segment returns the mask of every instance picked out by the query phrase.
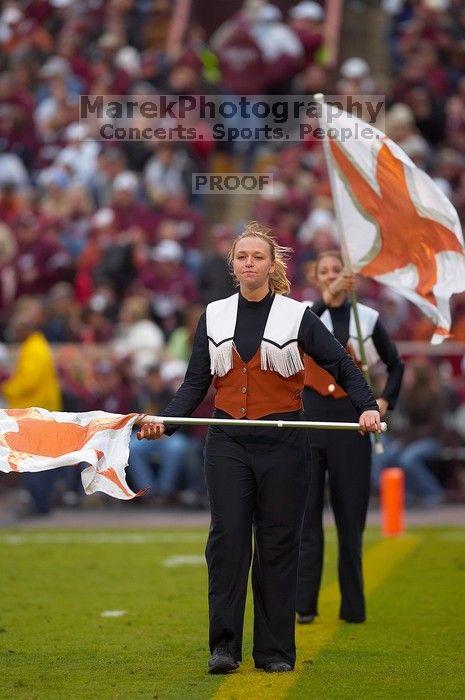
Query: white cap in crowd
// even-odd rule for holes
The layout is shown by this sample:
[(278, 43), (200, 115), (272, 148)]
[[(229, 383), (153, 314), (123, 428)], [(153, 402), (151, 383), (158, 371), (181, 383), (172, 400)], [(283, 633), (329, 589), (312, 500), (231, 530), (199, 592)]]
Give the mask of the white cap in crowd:
[(4, 9), (0, 17), (0, 21), (5, 25), (10, 26), (18, 23), (22, 20), (24, 15), (20, 8), (13, 6), (8, 6), (4, 8)]
[(111, 225), (114, 221), (115, 216), (113, 210), (109, 207), (105, 207), (100, 209), (95, 212), (91, 219), (91, 225), (96, 228), (105, 227)]
[(309, 243), (314, 239), (317, 232), (323, 230), (327, 230), (335, 239), (337, 234), (336, 227), (336, 221), (333, 213), (327, 209), (321, 207), (317, 207), (311, 211), (307, 219), (303, 223), (300, 228), (297, 235), (298, 240), (302, 243)]
[(184, 360), (174, 359), (163, 362), (160, 367), (160, 376), (164, 382), (168, 383), (176, 379), (183, 378), (186, 372), (187, 368), (187, 364)]
[(115, 66), (127, 72), (131, 76), (136, 76), (139, 74), (141, 67), (141, 61), (139, 52), (133, 46), (127, 45), (119, 49), (116, 55), (114, 62)]
[(113, 191), (136, 191), (138, 188), (138, 180), (137, 176), (134, 172), (130, 171), (125, 171), (120, 173), (114, 178), (113, 185)]
[(262, 22), (274, 22), (282, 20), (282, 15), (281, 11), (277, 6), (267, 3), (259, 7), (258, 7), (255, 13), (255, 19)]
[(304, 0), (291, 8), (289, 12), (290, 17), (294, 19), (307, 19), (316, 22), (320, 22), (324, 20), (325, 14), (321, 5), (313, 0)]
[(69, 74), (70, 70), (70, 65), (68, 60), (63, 57), (56, 55), (57, 56), (52, 56), (46, 61), (42, 67), (39, 72), (39, 77), (47, 79), (58, 76), (59, 77), (65, 77)]
[(356, 80), (366, 78), (370, 73), (370, 67), (365, 59), (358, 57), (353, 57), (346, 60), (342, 65), (340, 71), (340, 75), (347, 80)]
[(67, 126), (64, 132), (64, 139), (67, 141), (81, 141), (85, 139), (88, 133), (87, 127), (83, 123), (77, 122), (73, 122)]
[(183, 250), (180, 244), (173, 240), (163, 240), (156, 245), (152, 252), (152, 259), (157, 262), (173, 262), (177, 263), (181, 262), (183, 255)]

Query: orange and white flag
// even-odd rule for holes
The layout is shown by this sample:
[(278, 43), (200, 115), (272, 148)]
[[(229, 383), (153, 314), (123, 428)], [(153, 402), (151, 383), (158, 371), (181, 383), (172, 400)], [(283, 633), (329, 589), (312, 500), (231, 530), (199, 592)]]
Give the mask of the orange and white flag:
[(100, 411), (81, 413), (51, 412), (41, 408), (0, 410), (0, 472), (38, 472), (64, 466), (77, 465), (82, 462), (88, 465), (80, 474), (86, 495), (99, 491), (119, 499), (130, 499), (140, 494), (132, 491), (126, 483), (125, 469), (128, 461), (130, 435), (135, 422), (143, 416), (139, 414), (118, 415)]
[(379, 130), (351, 114), (340, 110), (337, 114), (324, 102), (320, 122), (326, 134), (325, 147), (341, 241), (341, 246), (353, 272), (372, 278), (391, 287), (418, 306), (437, 325), (431, 343), (439, 343), (449, 336), (451, 320), (449, 303), (451, 295), (465, 290), (465, 253), (463, 236), (457, 212), (447, 198), (428, 175), (416, 166), (400, 147)]

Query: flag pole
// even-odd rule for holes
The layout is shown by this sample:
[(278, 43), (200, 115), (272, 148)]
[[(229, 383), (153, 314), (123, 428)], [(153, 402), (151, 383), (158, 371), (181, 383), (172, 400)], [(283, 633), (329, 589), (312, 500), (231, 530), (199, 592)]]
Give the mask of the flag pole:
[[(336, 190), (333, 169), (331, 165), (331, 158), (326, 130), (327, 124), (322, 123), (322, 115), (318, 118), (323, 129), (323, 146), (330, 184), (333, 195), (333, 201), (336, 217), (336, 225), (345, 267), (352, 273), (352, 269), (347, 244), (343, 231), (341, 213), (339, 210), (339, 203), (336, 196)], [(355, 290), (349, 290), (349, 297), (356, 327), (357, 336), (361, 365), (361, 369), (366, 382), (372, 388), (363, 340)], [(379, 434), (374, 434), (374, 449), (377, 454), (381, 454), (384, 450)], [(325, 103), (323, 93), (314, 94), (314, 99), (322, 108)]]
[[(161, 423), (168, 425), (190, 426), (195, 425), (218, 426), (255, 427), (296, 428), (315, 429), (360, 430), (359, 423), (343, 422), (311, 421), (263, 420), (208, 418), (171, 417), (145, 415), (136, 423), (141, 426), (150, 423)], [(387, 430), (387, 426), (385, 422), (381, 422), (381, 429), (383, 432)]]

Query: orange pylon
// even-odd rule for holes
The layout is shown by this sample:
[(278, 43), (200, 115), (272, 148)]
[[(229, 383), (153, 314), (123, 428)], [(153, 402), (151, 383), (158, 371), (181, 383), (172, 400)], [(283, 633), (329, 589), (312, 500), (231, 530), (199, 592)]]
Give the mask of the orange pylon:
[(403, 533), (404, 529), (404, 474), (401, 468), (388, 468), (381, 471), (381, 508), (382, 530), (383, 535), (388, 536), (395, 536)]

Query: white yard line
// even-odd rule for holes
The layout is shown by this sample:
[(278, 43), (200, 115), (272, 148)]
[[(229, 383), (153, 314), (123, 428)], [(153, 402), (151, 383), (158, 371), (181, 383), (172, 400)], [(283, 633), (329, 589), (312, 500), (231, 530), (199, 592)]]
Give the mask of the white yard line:
[(66, 545), (79, 544), (91, 545), (126, 544), (169, 544), (173, 543), (178, 544), (205, 542), (207, 534), (200, 532), (174, 532), (118, 533), (58, 533), (48, 532), (46, 533), (0, 534), (0, 544), (13, 545), (38, 545), (61, 544)]

